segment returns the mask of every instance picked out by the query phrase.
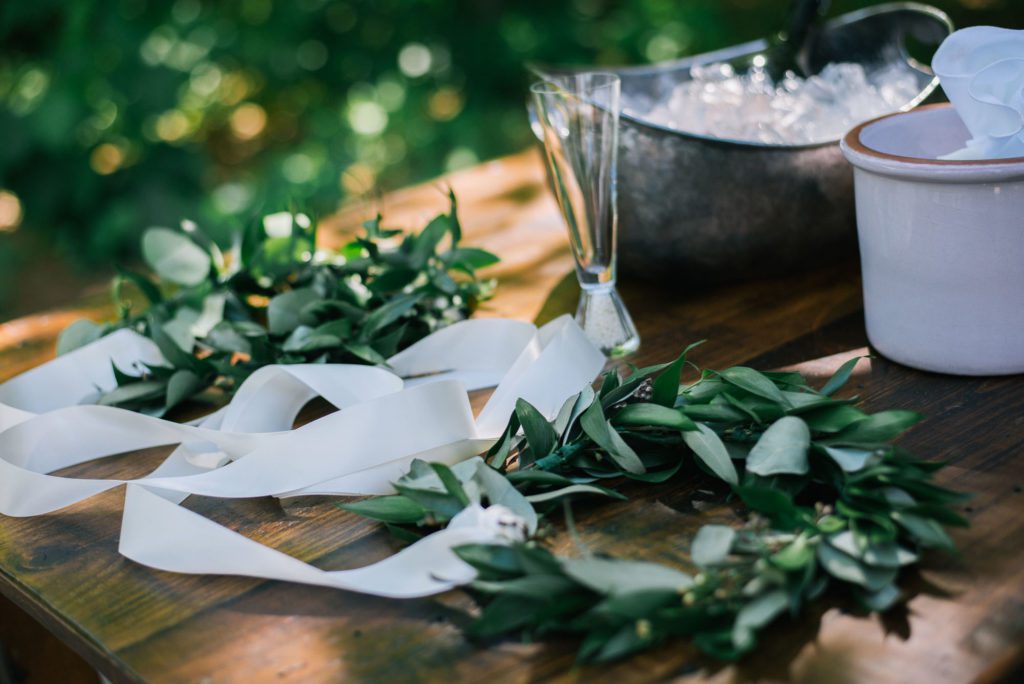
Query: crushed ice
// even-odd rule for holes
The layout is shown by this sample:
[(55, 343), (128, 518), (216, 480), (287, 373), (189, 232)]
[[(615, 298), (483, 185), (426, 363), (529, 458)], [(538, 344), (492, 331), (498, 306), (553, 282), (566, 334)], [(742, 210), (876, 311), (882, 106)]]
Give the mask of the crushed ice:
[(890, 65), (868, 73), (861, 64), (845, 63), (828, 64), (819, 74), (804, 79), (789, 73), (778, 83), (774, 83), (764, 69), (755, 68), (738, 75), (728, 63), (713, 63), (690, 67), (691, 80), (674, 85), (666, 100), (646, 105), (639, 101), (626, 102), (626, 113), (676, 130), (736, 140), (773, 144), (806, 144), (834, 141), (861, 122), (898, 110), (910, 103), (919, 93), (919, 85), (912, 72), (904, 67)]

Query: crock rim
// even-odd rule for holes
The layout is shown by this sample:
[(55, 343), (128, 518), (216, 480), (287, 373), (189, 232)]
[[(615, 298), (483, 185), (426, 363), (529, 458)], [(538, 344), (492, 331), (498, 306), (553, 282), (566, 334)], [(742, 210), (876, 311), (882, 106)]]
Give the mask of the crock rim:
[(890, 113), (862, 123), (850, 130), (842, 139), (842, 145), (850, 151), (867, 157), (916, 166), (947, 167), (993, 166), (1008, 166), (1024, 164), (1024, 157), (1018, 157), (995, 159), (961, 160), (949, 160), (896, 155), (880, 151), (869, 147), (862, 142), (860, 136), (866, 128), (884, 120), (895, 117), (912, 115), (921, 112), (942, 109), (952, 109), (951, 104), (947, 102), (922, 105), (908, 111)]

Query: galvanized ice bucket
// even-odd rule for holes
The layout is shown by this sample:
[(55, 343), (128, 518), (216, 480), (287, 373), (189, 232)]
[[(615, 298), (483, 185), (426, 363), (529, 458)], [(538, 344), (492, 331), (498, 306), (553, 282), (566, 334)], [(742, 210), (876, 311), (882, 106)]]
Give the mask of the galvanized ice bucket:
[[(838, 139), (827, 143), (785, 146), (725, 140), (677, 131), (624, 113), (621, 118), (618, 185), (620, 270), (629, 275), (676, 281), (722, 282), (791, 271), (850, 253), (856, 246), (852, 172), (839, 150)], [(809, 64), (814, 71), (831, 62), (856, 62), (869, 66), (896, 64), (912, 73), (919, 83), (919, 95), (902, 109), (909, 110), (926, 100), (939, 84), (929, 68), (911, 57), (908, 42), (936, 47), (952, 30), (952, 23), (941, 10), (917, 3), (893, 3), (843, 15), (825, 23), (811, 43)], [(672, 62), (649, 66), (603, 69), (620, 74), (624, 101), (664, 98), (678, 82), (688, 80), (691, 65), (728, 60), (765, 50), (767, 43), (761, 40)], [(580, 70), (538, 67), (540, 72), (552, 75)]]

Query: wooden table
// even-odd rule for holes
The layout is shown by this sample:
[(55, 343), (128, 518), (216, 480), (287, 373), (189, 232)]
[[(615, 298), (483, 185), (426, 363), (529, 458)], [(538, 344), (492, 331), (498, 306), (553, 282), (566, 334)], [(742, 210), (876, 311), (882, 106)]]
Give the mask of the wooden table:
[[(963, 508), (973, 527), (954, 532), (960, 556), (928, 555), (922, 569), (903, 579), (911, 594), (908, 604), (879, 619), (822, 603), (808, 614), (769, 630), (758, 652), (737, 665), (723, 666), (700, 656), (684, 640), (600, 669), (574, 667), (574, 642), (568, 639), (532, 645), (504, 642), (484, 649), (466, 641), (459, 631), (471, 602), (459, 591), (435, 599), (398, 602), (273, 581), (163, 573), (135, 564), (116, 553), (123, 489), (113, 490), (54, 514), (30, 519), (0, 518), (0, 590), (112, 680), (173, 682), (460, 681), (743, 681), (754, 679), (824, 682), (940, 682), (992, 681), (1018, 671), (1024, 620), (1024, 378), (954, 378), (914, 371), (876, 357), (850, 383), (870, 409), (909, 408), (929, 416), (903, 443), (924, 457), (951, 461), (941, 480), (977, 495)], [(635, 361), (642, 365), (673, 357), (686, 342), (708, 337), (695, 360), (710, 368), (742, 363), (764, 368), (792, 367), (822, 378), (846, 358), (865, 351), (859, 280), (855, 263), (771, 280), (704, 291), (671, 283), (654, 286), (627, 280), (622, 289), (644, 341)], [(498, 252), (506, 261), (493, 272), (502, 282), (499, 294), (483, 314), (545, 319), (572, 308), (575, 295), (563, 227), (545, 189), (537, 156), (527, 152), (459, 173), (449, 179), (460, 199), (467, 240)], [(355, 568), (395, 551), (394, 541), (377, 526), (336, 509), (328, 499), (224, 501), (193, 496), (186, 505), (251, 537), (326, 569)], [(710, 520), (729, 521), (733, 515), (726, 507), (695, 508), (690, 501), (695, 483), (682, 476), (661, 486), (626, 489), (630, 502), (578, 508), (578, 523), (593, 548), (657, 560), (677, 558), (698, 526)], [(80, 315), (104, 316), (103, 296), (95, 294), (78, 306), (0, 325), (0, 356), (5, 377), (48, 359), (58, 329)], [(436, 183), (388, 195), (379, 204), (392, 225), (419, 225), (446, 202)], [(160, 449), (79, 466), (76, 475), (141, 475), (168, 451)], [(335, 241), (377, 207), (361, 205), (340, 212), (327, 231)]]

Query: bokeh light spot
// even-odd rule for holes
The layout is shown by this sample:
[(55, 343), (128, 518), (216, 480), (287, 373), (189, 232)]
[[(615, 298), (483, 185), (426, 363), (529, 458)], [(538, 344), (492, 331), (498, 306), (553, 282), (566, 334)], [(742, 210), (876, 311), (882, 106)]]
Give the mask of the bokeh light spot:
[(388, 121), (388, 115), (382, 106), (375, 102), (364, 101), (351, 104), (348, 114), (348, 121), (354, 131), (362, 135), (371, 136), (379, 135), (386, 128)]
[(260, 105), (253, 103), (244, 103), (235, 109), (230, 118), (230, 125), (233, 135), (240, 140), (250, 140), (260, 135), (265, 129), (267, 122), (267, 116), (265, 110)]
[(0, 189), (0, 232), (12, 232), (18, 228), (22, 219), (22, 206), (18, 197), (11, 191)]
[(447, 121), (453, 119), (459, 114), (463, 107), (464, 101), (460, 92), (454, 88), (446, 86), (437, 90), (430, 96), (428, 104), (428, 110), (431, 117), (438, 121)]
[(282, 166), (282, 173), (289, 182), (297, 184), (302, 184), (307, 183), (313, 179), (317, 170), (317, 166), (313, 159), (308, 155), (300, 153), (290, 155), (286, 158)]
[(404, 103), (406, 98), (406, 89), (404, 85), (396, 80), (388, 79), (382, 79), (378, 84), (376, 90), (377, 101), (387, 110), (392, 112), (400, 109)]
[(35, 108), (49, 87), (50, 77), (48, 73), (36, 67), (30, 67), (24, 71), (17, 83), (8, 102), (11, 111), (18, 115), (27, 115)]
[(163, 113), (157, 118), (155, 129), (158, 138), (166, 142), (176, 142), (188, 135), (190, 127), (188, 119), (182, 111), (175, 109)]
[(647, 43), (645, 49), (645, 55), (650, 62), (658, 62), (673, 59), (679, 55), (680, 51), (680, 45), (673, 36), (660, 33), (651, 38)]
[(212, 192), (212, 198), (214, 205), (218, 211), (224, 214), (237, 214), (248, 208), (253, 196), (252, 190), (244, 184), (236, 182), (230, 182), (219, 186)]
[(432, 58), (430, 50), (423, 44), (414, 42), (406, 45), (401, 49), (398, 55), (398, 64), (400, 69), (403, 74), (411, 78), (419, 77), (424, 75), (431, 69)]
[(95, 172), (101, 175), (109, 175), (120, 169), (125, 160), (125, 152), (118, 146), (111, 143), (104, 143), (94, 148), (90, 156), (90, 165)]
[(240, 102), (252, 91), (253, 87), (251, 80), (242, 72), (232, 72), (223, 76), (219, 88), (218, 100), (225, 105), (231, 106)]
[(223, 79), (223, 75), (221, 69), (215, 65), (207, 63), (202, 63), (193, 69), (190, 76), (190, 89), (199, 96), (205, 98), (213, 96), (221, 85)]

